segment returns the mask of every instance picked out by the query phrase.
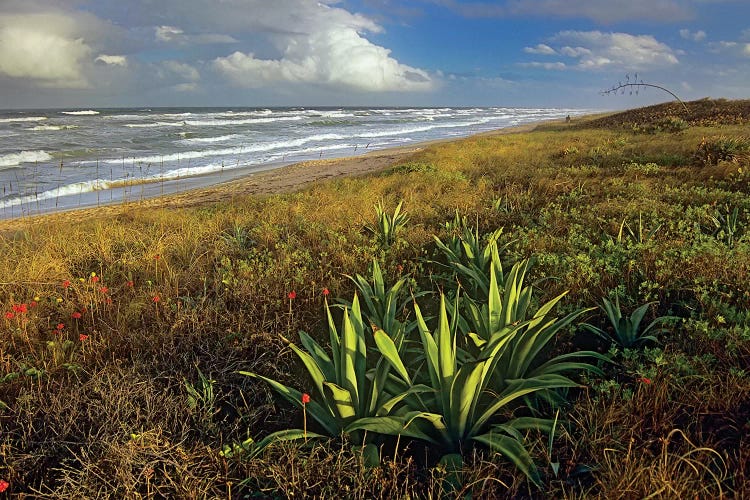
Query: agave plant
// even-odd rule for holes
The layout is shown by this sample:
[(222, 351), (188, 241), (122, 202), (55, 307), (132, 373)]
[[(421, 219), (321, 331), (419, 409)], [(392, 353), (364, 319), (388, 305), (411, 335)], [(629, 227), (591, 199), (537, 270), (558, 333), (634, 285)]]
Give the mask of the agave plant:
[[(391, 336), (400, 338), (413, 329), (415, 323), (405, 324), (397, 319), (399, 312), (404, 311), (412, 299), (405, 297), (405, 291), (404, 286), (407, 282), (406, 278), (402, 278), (389, 288), (386, 288), (381, 269), (377, 261), (373, 259), (372, 272), (372, 283), (360, 275), (348, 276), (354, 283), (359, 293), (362, 297), (362, 304), (365, 317), (378, 329), (388, 332)], [(416, 298), (425, 295), (430, 292), (418, 292), (412, 296)], [(351, 306), (351, 303), (343, 302), (347, 306)]]
[(580, 313), (574, 313), (560, 322), (550, 318), (526, 320), (506, 327), (486, 341), (479, 342), (477, 353), (472, 355), (460, 347), (456, 321), (449, 321), (445, 298), (441, 297), (438, 325), (434, 333), (430, 332), (417, 303), (415, 309), (420, 339), (421, 359), (424, 365), (424, 384), (406, 370), (407, 365), (385, 332), (374, 332), (375, 340), (382, 354), (394, 368), (394, 376), (400, 377), (407, 389), (392, 398), (399, 405), (390, 414), (363, 418), (352, 424), (351, 428), (365, 429), (383, 434), (402, 435), (426, 441), (439, 447), (448, 454), (459, 452), (474, 442), (482, 443), (507, 457), (534, 482), (539, 484), (539, 477), (533, 462), (523, 442), (523, 431), (530, 429), (550, 430), (553, 424), (552, 419), (528, 417), (501, 418), (521, 406), (521, 398), (541, 392), (577, 386), (575, 382), (560, 373), (575, 366), (562, 360), (551, 363), (539, 364), (540, 350), (556, 332)]
[[(305, 410), (323, 429), (330, 436), (338, 436), (344, 433), (350, 433), (349, 426), (354, 422), (364, 417), (387, 414), (397, 401), (389, 401), (391, 391), (386, 390), (392, 366), (380, 357), (369, 371), (366, 338), (367, 328), (363, 322), (358, 298), (355, 293), (351, 308), (344, 309), (341, 332), (336, 327), (329, 306), (325, 306), (328, 320), (331, 351), (330, 355), (308, 333), (300, 332), (300, 340), (305, 350), (291, 343), (290, 347), (303, 363), (309, 374), (315, 387), (316, 395), (306, 404), (302, 402), (302, 392), (267, 377), (250, 372), (239, 373), (263, 380), (288, 401), (301, 408), (304, 404)], [(355, 442), (363, 438), (357, 433), (349, 434)], [(394, 344), (397, 353), (402, 346)]]
[(454, 233), (448, 241), (444, 242), (436, 236), (433, 237), (437, 246), (446, 258), (448, 268), (454, 272), (465, 290), (473, 296), (487, 296), (491, 275), (491, 265), (493, 265), (494, 277), (502, 284), (504, 280), (502, 263), (500, 259), (500, 253), (507, 248), (510, 242), (498, 247), (498, 240), (504, 230), (500, 228), (487, 235), (484, 245), (476, 227), (472, 229), (467, 223), (465, 217), (460, 217), (457, 211), (454, 221), (446, 224), (448, 231)]
[(386, 248), (390, 247), (396, 240), (397, 233), (409, 222), (409, 215), (405, 212), (400, 212), (404, 201), (400, 201), (395, 209), (393, 215), (389, 215), (384, 208), (382, 202), (378, 202), (375, 206), (377, 221), (377, 225), (374, 227), (366, 226), (366, 228), (376, 236), (383, 247)]
[(659, 328), (658, 325), (664, 322), (675, 318), (671, 316), (664, 316), (658, 317), (641, 330), (641, 324), (649, 308), (654, 302), (646, 303), (634, 310), (630, 317), (624, 317), (621, 311), (617, 296), (614, 304), (605, 298), (602, 301), (601, 309), (605, 314), (612, 328), (611, 333), (588, 323), (581, 324), (582, 328), (606, 340), (617, 344), (623, 348), (631, 348), (648, 341), (657, 342), (656, 334), (664, 332), (666, 328)]

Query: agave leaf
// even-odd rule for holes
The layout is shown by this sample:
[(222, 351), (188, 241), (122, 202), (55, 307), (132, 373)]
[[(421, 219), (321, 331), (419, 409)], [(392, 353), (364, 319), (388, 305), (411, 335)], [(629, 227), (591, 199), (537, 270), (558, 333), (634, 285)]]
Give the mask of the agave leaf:
[(422, 347), (424, 350), (424, 355), (432, 387), (436, 388), (440, 387), (440, 371), (438, 359), (438, 347), (427, 326), (421, 313), (419, 306), (415, 302), (414, 306)]
[[(439, 441), (430, 433), (425, 431), (419, 423), (419, 420), (424, 419), (430, 424), (441, 421), (440, 416), (422, 412), (414, 411), (402, 416), (366, 417), (358, 419), (350, 424), (344, 431), (351, 432), (357, 430), (365, 430), (380, 434), (396, 436), (401, 435), (422, 440), (434, 444), (439, 444)], [(427, 427), (428, 431), (434, 427)]]
[(374, 339), (379, 351), (391, 365), (407, 384), (411, 385), (411, 380), (405, 366), (402, 361), (397, 348), (394, 342), (386, 333), (381, 330), (379, 330), (374, 333)]
[(305, 331), (300, 331), (300, 341), (313, 358), (319, 368), (323, 372), (325, 380), (333, 380), (335, 377), (335, 369), (331, 359), (322, 347), (310, 336)]
[(331, 408), (335, 408), (337, 414), (340, 419), (345, 421), (356, 415), (356, 409), (349, 391), (331, 382), (324, 382), (324, 386), (327, 391), (325, 394), (328, 404)]
[(543, 390), (579, 386), (569, 378), (556, 374), (547, 374), (531, 379), (511, 380), (507, 380), (509, 387), (483, 412), (481, 416), (476, 419), (472, 428), (468, 434), (475, 435), (479, 433), (492, 416), (505, 406), (516, 399), (529, 394)]
[(326, 379), (326, 377), (318, 365), (315, 359), (311, 355), (297, 347), (295, 344), (289, 344), (289, 346), (302, 361), (320, 394), (323, 394), (323, 384)]
[[(326, 431), (331, 436), (339, 436), (341, 429), (330, 408), (322, 405), (316, 401), (313, 400), (306, 404), (306, 410)], [(302, 392), (286, 386), (272, 379), (250, 372), (241, 371), (237, 373), (265, 381), (277, 392), (288, 401), (297, 407), (301, 407)]]
[(485, 434), (474, 436), (473, 439), (484, 444), (494, 451), (500, 453), (506, 457), (528, 477), (536, 486), (541, 487), (541, 480), (535, 465), (528, 452), (521, 442), (517, 439), (499, 432), (491, 432)]
[(449, 429), (454, 438), (463, 439), (465, 435), (468, 421), (478, 397), (477, 391), (479, 391), (481, 386), (481, 379), (486, 361), (476, 361), (462, 365), (452, 383), (450, 387), (450, 404), (448, 413), (449, 417), (448, 421)]

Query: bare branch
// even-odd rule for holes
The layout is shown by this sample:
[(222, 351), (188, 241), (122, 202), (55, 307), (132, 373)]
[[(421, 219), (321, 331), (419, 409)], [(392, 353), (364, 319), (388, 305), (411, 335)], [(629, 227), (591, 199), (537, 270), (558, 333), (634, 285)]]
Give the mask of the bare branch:
[[(686, 105), (675, 93), (664, 87), (654, 84), (644, 83), (643, 80), (638, 81), (638, 75), (635, 74), (634, 82), (630, 82), (630, 77), (629, 73), (626, 77), (626, 83), (618, 82), (618, 84), (607, 90), (600, 92), (601, 95), (608, 95), (617, 94), (619, 90), (624, 95), (624, 88), (631, 88), (635, 87), (636, 96), (640, 88), (649, 87), (655, 88), (666, 92), (675, 98), (683, 107), (688, 114), (689, 111)], [(631, 94), (632, 96), (632, 89)]]

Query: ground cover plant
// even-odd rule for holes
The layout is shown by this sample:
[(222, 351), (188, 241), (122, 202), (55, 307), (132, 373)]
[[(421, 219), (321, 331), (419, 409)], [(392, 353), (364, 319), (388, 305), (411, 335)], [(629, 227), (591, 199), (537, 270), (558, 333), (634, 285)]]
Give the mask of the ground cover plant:
[[(687, 102), (688, 113), (671, 104), (567, 123), (546, 124), (531, 133), (481, 136), (427, 147), (408, 160), (366, 177), (332, 180), (292, 194), (242, 198), (208, 206), (166, 210), (130, 209), (113, 218), (39, 224), (3, 233), (0, 239), (0, 482), (7, 494), (47, 497), (285, 498), (289, 497), (406, 498), (472, 496), (479, 498), (746, 497), (750, 494), (750, 191), (746, 101)], [(645, 341), (613, 342), (617, 332), (606, 306), (617, 320), (632, 320), (630, 332)]]

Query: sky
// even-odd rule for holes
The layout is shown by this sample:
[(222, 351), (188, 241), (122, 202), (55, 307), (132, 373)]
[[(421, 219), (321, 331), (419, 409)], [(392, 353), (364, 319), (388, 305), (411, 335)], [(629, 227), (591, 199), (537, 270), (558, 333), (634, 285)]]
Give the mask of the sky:
[(607, 88), (636, 81), (666, 87), (685, 100), (707, 97), (750, 98), (750, 0), (497, 0), (493, 1), (421, 0), (0, 0), (0, 108), (212, 106), (505, 106), (622, 109), (671, 100), (671, 95), (654, 88), (626, 87), (615, 95), (600, 95)]

